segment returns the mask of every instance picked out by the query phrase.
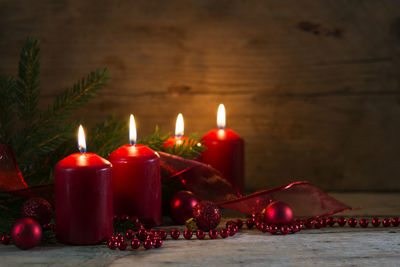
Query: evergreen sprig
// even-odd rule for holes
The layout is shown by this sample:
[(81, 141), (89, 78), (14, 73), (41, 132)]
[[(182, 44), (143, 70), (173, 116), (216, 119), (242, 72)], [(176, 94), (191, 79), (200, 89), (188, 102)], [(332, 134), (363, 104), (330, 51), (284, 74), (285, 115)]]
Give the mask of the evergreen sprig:
[(13, 133), (14, 126), (13, 124), (15, 100), (16, 81), (13, 77), (6, 75), (1, 75), (0, 78), (0, 143), (7, 144), (11, 143), (11, 137)]

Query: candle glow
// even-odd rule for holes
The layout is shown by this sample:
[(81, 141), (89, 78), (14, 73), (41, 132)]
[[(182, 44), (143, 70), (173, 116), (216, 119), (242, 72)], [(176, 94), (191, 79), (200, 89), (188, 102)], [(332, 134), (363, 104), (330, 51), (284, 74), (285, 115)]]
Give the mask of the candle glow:
[(226, 115), (225, 108), (223, 104), (220, 104), (218, 108), (217, 117), (217, 125), (218, 129), (225, 129), (226, 123)]
[(82, 153), (86, 153), (86, 144), (84, 131), (82, 125), (79, 126), (78, 135), (78, 148), (81, 154)]
[(175, 132), (175, 136), (178, 137), (182, 137), (184, 134), (184, 124), (183, 117), (181, 113), (179, 113), (177, 118)]
[(129, 132), (129, 142), (131, 145), (135, 145), (137, 140), (137, 133), (135, 121), (134, 117), (131, 113), (130, 117)]

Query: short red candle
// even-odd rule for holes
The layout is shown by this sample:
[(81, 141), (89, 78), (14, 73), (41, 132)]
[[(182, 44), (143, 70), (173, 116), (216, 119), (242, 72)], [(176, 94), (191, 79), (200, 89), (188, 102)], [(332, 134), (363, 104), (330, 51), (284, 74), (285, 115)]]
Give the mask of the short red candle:
[(221, 172), (223, 176), (231, 182), (241, 194), (244, 188), (244, 140), (237, 134), (233, 130), (225, 129), (225, 109), (224, 112), (223, 121), (222, 125), (219, 124), (220, 129), (214, 129), (207, 133), (201, 140), (203, 145), (207, 148), (202, 152), (201, 159), (203, 163), (209, 164)]
[[(150, 227), (161, 224), (162, 219), (161, 206), (162, 201), (161, 196), (161, 187), (160, 164), (158, 155), (151, 149), (143, 145), (137, 145), (131, 144), (122, 146), (110, 154), (108, 159), (113, 165), (113, 177), (114, 207), (115, 213), (119, 215), (123, 215), (137, 216), (145, 225)], [(135, 130), (135, 140), (136, 138), (136, 128)]]
[(113, 233), (113, 203), (112, 180), (112, 168), (111, 163), (96, 154), (90, 153), (75, 153), (58, 162), (55, 168), (55, 213), (56, 235), (57, 239), (63, 243), (78, 245), (87, 245), (100, 243), (108, 239)]
[(175, 144), (175, 146), (179, 146), (189, 141), (189, 138), (184, 136), (184, 124), (183, 117), (181, 113), (179, 113), (177, 117), (175, 131), (175, 136), (172, 136), (167, 139), (164, 143), (163, 146), (166, 147), (170, 147), (172, 148)]

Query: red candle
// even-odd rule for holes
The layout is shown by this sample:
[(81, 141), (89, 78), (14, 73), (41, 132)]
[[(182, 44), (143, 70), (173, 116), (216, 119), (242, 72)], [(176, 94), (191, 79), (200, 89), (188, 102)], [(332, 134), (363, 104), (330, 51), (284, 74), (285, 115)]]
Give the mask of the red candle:
[(189, 138), (184, 136), (184, 124), (183, 117), (181, 113), (179, 113), (177, 117), (175, 131), (175, 135), (170, 137), (164, 142), (163, 146), (166, 147), (170, 147), (172, 148), (175, 144), (175, 146), (179, 146), (186, 142), (188, 142)]
[(57, 239), (63, 243), (78, 245), (87, 245), (100, 243), (108, 239), (113, 233), (113, 203), (112, 180), (112, 167), (111, 163), (99, 156), (93, 153), (86, 153), (86, 147), (84, 133), (81, 125), (79, 128), (79, 149), (81, 153), (75, 153), (58, 162), (55, 168), (55, 213), (56, 235)]
[(145, 225), (150, 227), (161, 224), (162, 217), (161, 208), (161, 187), (160, 164), (158, 155), (151, 149), (143, 145), (136, 145), (136, 129), (133, 116), (131, 114), (130, 123), (130, 144), (122, 146), (110, 154), (108, 159), (113, 165), (113, 177), (114, 207), (115, 213), (119, 215), (123, 215), (137, 216)]
[(203, 163), (209, 164), (221, 172), (223, 176), (231, 182), (237, 189), (240, 193), (243, 192), (244, 184), (244, 141), (240, 136), (230, 129), (225, 129), (225, 109), (223, 104), (221, 104), (218, 109), (217, 123), (218, 129), (211, 130), (201, 139), (204, 146), (208, 148), (202, 152), (201, 159)]

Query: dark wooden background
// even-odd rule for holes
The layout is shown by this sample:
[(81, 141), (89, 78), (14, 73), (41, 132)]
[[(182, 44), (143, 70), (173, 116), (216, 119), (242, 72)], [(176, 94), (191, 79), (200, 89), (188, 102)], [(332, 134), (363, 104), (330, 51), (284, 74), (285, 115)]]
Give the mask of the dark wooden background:
[(346, 0), (296, 1), (184, 0), (103, 1), (62, 0), (32, 1), (0, 0), (0, 72), (16, 73), (20, 48), (26, 36), (33, 35), (42, 39), (42, 88), (41, 103), (44, 109), (59, 92), (96, 67), (106, 67), (110, 70), (112, 79), (109, 85), (98, 98), (85, 107), (80, 116), (89, 126), (113, 113), (127, 119), (130, 112), (138, 119), (139, 137), (150, 133), (157, 123), (164, 131), (173, 131), (177, 112), (184, 113), (186, 131), (202, 134), (215, 127), (216, 110), (219, 103), (226, 104), (228, 126), (238, 132), (246, 141), (246, 186), (249, 191), (267, 188), (300, 179), (306, 179), (327, 190), (400, 190), (400, 53), (400, 1), (392, 0), (384, 1), (372, 0), (350, 1)]

